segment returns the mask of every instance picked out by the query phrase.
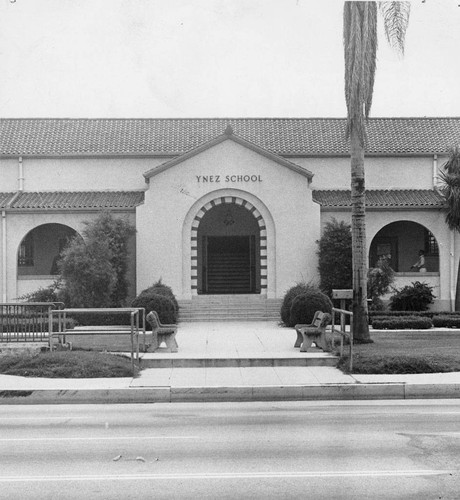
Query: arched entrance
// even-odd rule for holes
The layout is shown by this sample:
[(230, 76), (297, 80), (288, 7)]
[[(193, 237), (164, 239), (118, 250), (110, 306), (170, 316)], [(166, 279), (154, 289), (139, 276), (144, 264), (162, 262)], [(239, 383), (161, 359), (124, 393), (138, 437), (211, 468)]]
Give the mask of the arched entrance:
[(192, 286), (198, 294), (255, 294), (266, 293), (267, 283), (267, 256), (266, 229), (263, 218), (256, 208), (248, 202), (240, 198), (234, 197), (222, 197), (207, 203), (196, 216), (192, 228)]

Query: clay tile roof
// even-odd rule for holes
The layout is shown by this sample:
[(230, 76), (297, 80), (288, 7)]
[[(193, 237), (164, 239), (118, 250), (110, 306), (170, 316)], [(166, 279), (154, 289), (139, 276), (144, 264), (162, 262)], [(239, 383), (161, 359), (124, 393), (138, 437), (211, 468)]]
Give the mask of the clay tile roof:
[(144, 192), (134, 191), (129, 192), (23, 192), (14, 200), (10, 207), (12, 209), (50, 209), (61, 210), (84, 209), (128, 209), (133, 208), (142, 203), (144, 199)]
[(7, 207), (8, 203), (13, 197), (15, 193), (0, 192), (0, 209), (3, 209)]
[[(444, 206), (444, 199), (437, 191), (433, 190), (366, 190), (366, 208), (405, 208), (409, 207), (424, 208), (440, 208)], [(313, 193), (313, 199), (323, 207), (331, 207), (340, 208), (351, 207), (351, 192), (348, 190), (315, 190)]]
[[(87, 155), (152, 154), (177, 156), (193, 149), (222, 134), (229, 124), (236, 135), (266, 150), (279, 155), (349, 155), (349, 147), (344, 135), (345, 119), (331, 118), (202, 118), (198, 119), (0, 119), (0, 155), (10, 156), (29, 155)], [(367, 154), (430, 154), (447, 152), (449, 147), (460, 143), (460, 118), (374, 118), (369, 120)]]

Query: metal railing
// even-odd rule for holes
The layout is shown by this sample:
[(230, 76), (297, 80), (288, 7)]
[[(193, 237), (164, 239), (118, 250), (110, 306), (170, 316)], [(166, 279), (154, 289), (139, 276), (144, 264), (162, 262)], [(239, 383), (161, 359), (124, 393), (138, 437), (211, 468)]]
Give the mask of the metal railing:
[[(344, 338), (347, 338), (349, 341), (349, 369), (351, 373), (353, 366), (353, 313), (344, 309), (332, 308), (332, 334), (336, 333), (340, 334), (341, 338), (340, 353), (340, 357), (343, 357), (344, 343)], [(336, 315), (340, 315), (340, 322), (338, 326), (336, 326), (335, 321)], [(347, 316), (349, 317), (349, 321), (350, 325), (349, 332), (346, 327), (347, 320)]]
[[(49, 338), (49, 348), (53, 351), (53, 337), (59, 337), (61, 344), (66, 344), (66, 335), (109, 335), (130, 334), (131, 346), (131, 365), (134, 372), (135, 352), (138, 366), (140, 361), (139, 350), (139, 333), (143, 333), (144, 345), (144, 351), (145, 347), (146, 328), (145, 325), (145, 308), (68, 308), (50, 311), (50, 316), (57, 319), (57, 328)], [(97, 314), (129, 314), (130, 318), (130, 324), (125, 326), (91, 326), (72, 328), (67, 328), (67, 319), (73, 315), (77, 315), (82, 313)]]
[(27, 303), (0, 303), (0, 342), (37, 342), (48, 341), (49, 333), (53, 328), (51, 311), (64, 306), (64, 304), (59, 302), (29, 302)]

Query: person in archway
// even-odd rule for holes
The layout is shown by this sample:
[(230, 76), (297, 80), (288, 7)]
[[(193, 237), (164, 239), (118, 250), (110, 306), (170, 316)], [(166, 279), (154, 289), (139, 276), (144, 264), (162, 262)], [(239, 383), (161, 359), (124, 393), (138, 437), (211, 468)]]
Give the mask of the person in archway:
[(427, 270), (425, 266), (425, 253), (423, 250), (419, 250), (419, 258), (417, 262), (413, 265), (412, 264), (411, 269), (418, 269), (419, 272), (424, 273), (422, 272), (427, 272)]

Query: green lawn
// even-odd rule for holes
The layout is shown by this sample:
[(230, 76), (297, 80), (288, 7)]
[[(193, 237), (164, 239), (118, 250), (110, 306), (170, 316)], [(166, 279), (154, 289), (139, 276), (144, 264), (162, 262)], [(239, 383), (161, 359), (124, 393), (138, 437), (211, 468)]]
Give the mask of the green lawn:
[[(370, 344), (360, 344), (354, 346), (354, 351), (353, 373), (359, 374), (388, 374), (445, 372), (460, 371), (460, 333), (450, 332), (435, 332), (431, 331), (415, 332), (409, 331), (402, 333), (398, 333), (390, 331), (375, 333), (371, 333), (371, 337), (374, 342)], [(343, 358), (338, 366), (345, 372), (348, 368), (348, 358)], [(343, 351), (348, 354), (348, 345)]]
[[(0, 373), (4, 374), (21, 376), (59, 378), (97, 378), (120, 377), (132, 377), (131, 359), (106, 353), (79, 351), (50, 351), (35, 354), (21, 353), (0, 356)], [(134, 372), (137, 373), (137, 367)]]

